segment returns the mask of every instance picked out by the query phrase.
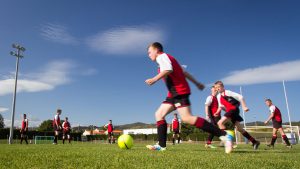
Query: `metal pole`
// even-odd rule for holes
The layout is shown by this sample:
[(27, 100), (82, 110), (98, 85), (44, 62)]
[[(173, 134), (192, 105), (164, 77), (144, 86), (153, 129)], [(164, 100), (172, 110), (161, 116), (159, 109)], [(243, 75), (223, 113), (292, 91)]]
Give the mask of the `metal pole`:
[(291, 128), (291, 132), (292, 132), (292, 128), (290, 114), (288, 102), (286, 91), (284, 79), (283, 81), (283, 85), (285, 97), (287, 109), (288, 114), (289, 122)]
[[(246, 131), (246, 124), (245, 113), (243, 109), (242, 108), (243, 116), (244, 121), (243, 119), (244, 128)], [(240, 94), (243, 95), (242, 92), (242, 87), (240, 85)]]
[(11, 121), (10, 133), (9, 140), (9, 144), (12, 144), (13, 142), (13, 138), (14, 122), (15, 110), (16, 100), (17, 84), (18, 73), (19, 65), (19, 61), (20, 49), (18, 49), (17, 52), (16, 70), (15, 79), (15, 84), (13, 98), (12, 110)]

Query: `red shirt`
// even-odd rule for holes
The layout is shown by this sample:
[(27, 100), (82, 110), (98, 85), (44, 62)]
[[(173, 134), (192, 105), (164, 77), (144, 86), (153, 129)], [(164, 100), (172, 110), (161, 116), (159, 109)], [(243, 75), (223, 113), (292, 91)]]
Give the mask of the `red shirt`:
[(57, 124), (59, 127), (61, 123), (60, 124), (60, 119), (59, 115), (56, 115), (53, 121), (53, 126), (55, 126)]
[[(165, 82), (168, 90), (168, 96), (166, 96), (171, 98), (179, 95), (183, 95), (190, 94), (190, 88), (187, 81), (182, 68), (179, 64), (175, 58), (170, 55), (164, 53), (160, 55), (159, 55), (156, 60), (159, 65), (160, 68), (159, 68), (158, 72), (165, 70), (172, 70), (172, 73), (171, 73), (166, 77), (164, 79)], [(166, 66), (169, 69), (165, 69)]]
[(113, 132), (113, 125), (112, 124), (108, 124), (107, 127), (107, 131), (109, 132)]
[(28, 120), (26, 119), (24, 119), (22, 120), (21, 129), (25, 130), (23, 129), (25, 129), (29, 126), (26, 125), (26, 122), (28, 125)]
[(63, 129), (66, 131), (70, 129), (70, 127), (71, 127), (69, 122), (64, 122), (63, 125)]
[(179, 120), (175, 118), (174, 118), (172, 122), (172, 127), (173, 131), (179, 129)]
[(225, 107), (225, 111), (228, 112), (233, 111), (231, 110), (235, 110), (239, 108), (240, 102), (233, 96), (239, 95), (236, 93), (232, 92), (228, 90), (225, 90), (223, 96), (222, 94), (218, 94), (219, 103)]
[(212, 101), (210, 107), (209, 105), (210, 112), (213, 114), (211, 115), (215, 115), (218, 109), (218, 101), (216, 96), (212, 96)]
[(270, 108), (270, 113), (274, 113), (274, 115), (272, 119), (273, 120), (280, 121), (278, 122), (282, 121), (281, 111), (274, 105), (271, 105)]

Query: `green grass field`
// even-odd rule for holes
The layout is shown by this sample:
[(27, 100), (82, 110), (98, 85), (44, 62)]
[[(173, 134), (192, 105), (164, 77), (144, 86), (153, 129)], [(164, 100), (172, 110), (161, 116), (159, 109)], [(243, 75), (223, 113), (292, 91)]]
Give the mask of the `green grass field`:
[(263, 168), (276, 169), (300, 168), (300, 147), (296, 145), (292, 149), (288, 149), (282, 145), (277, 144), (274, 150), (265, 150), (266, 146), (262, 144), (258, 151), (254, 151), (250, 145), (239, 145), (232, 154), (225, 154), (223, 148), (211, 149), (206, 149), (203, 144), (190, 144), (168, 145), (168, 150), (164, 152), (150, 151), (145, 148), (146, 143), (141, 143), (135, 144), (133, 148), (129, 150), (122, 150), (117, 147), (117, 144), (112, 145), (100, 143), (95, 144), (91, 143), (74, 143), (64, 145), (60, 144), (56, 145), (47, 144), (33, 145), (22, 145), (16, 144), (10, 145), (4, 144), (0, 144), (0, 168), (49, 168), (137, 168), (228, 168), (247, 169), (252, 168), (259, 169)]

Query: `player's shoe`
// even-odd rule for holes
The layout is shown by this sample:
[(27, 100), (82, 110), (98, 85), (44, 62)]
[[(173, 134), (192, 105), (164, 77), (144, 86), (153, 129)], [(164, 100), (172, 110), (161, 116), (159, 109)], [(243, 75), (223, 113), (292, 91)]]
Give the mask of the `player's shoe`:
[(148, 148), (150, 150), (162, 151), (166, 151), (166, 147), (162, 147), (158, 145), (147, 145), (146, 148)]
[(290, 149), (292, 148), (292, 145), (287, 145), (286, 147)]
[(224, 143), (225, 149), (225, 153), (232, 153), (230, 152), (234, 149), (233, 148), (234, 132), (233, 131), (229, 131), (225, 130), (226, 131), (226, 135), (225, 136), (221, 136), (220, 138)]
[(257, 150), (260, 144), (259, 140), (258, 142), (257, 140), (254, 144), (253, 142), (253, 146), (252, 144), (254, 150)]
[(217, 147), (210, 144), (205, 144), (205, 148), (209, 148), (213, 149), (217, 148)]
[(266, 145), (270, 148), (274, 148), (274, 145), (270, 144), (268, 144)]

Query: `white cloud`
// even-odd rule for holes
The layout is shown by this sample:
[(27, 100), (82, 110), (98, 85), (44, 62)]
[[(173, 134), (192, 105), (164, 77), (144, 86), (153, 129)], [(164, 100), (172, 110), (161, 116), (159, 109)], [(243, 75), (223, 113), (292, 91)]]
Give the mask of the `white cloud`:
[(66, 27), (62, 25), (50, 23), (46, 23), (48, 24), (43, 25), (41, 29), (40, 35), (44, 37), (47, 41), (48, 40), (59, 43), (65, 44), (69, 44), (74, 45), (79, 43), (79, 42), (76, 38), (69, 34)]
[[(25, 74), (19, 77), (18, 82), (18, 92), (37, 92), (42, 91), (51, 90), (60, 85), (68, 84), (67, 83), (71, 80), (69, 76), (70, 72), (74, 65), (74, 63), (69, 61), (55, 61), (48, 64), (40, 71), (39, 72), (41, 73), (33, 73)], [(3, 76), (0, 81), (0, 96), (6, 95), (12, 93), (14, 89), (14, 78), (4, 79), (3, 80)]]
[[(40, 126), (40, 125), (43, 121), (35, 117), (28, 117), (29, 124), (29, 128), (32, 127), (36, 127)], [(19, 128), (21, 127), (21, 125), (22, 119), (15, 119), (14, 123), (14, 127), (15, 126)], [(4, 119), (4, 123), (6, 127), (10, 127), (11, 125), (11, 119)]]
[(147, 25), (145, 26), (139, 26), (123, 27), (107, 30), (109, 31), (101, 32), (86, 39), (87, 44), (91, 49), (101, 53), (114, 54), (116, 55), (121, 54), (131, 54), (133, 55), (145, 53), (148, 45), (152, 42), (158, 41), (163, 42), (164, 40), (164, 33), (162, 29), (156, 26)]
[(241, 85), (260, 84), (264, 83), (281, 82), (282, 80), (289, 81), (295, 81), (300, 80), (300, 60), (296, 60), (294, 61), (283, 62), (281, 63), (275, 64), (246, 69), (244, 70), (240, 70), (232, 72), (226, 77), (222, 79), (223, 83), (229, 85)]
[(0, 113), (6, 112), (10, 109), (4, 107), (0, 107)]

